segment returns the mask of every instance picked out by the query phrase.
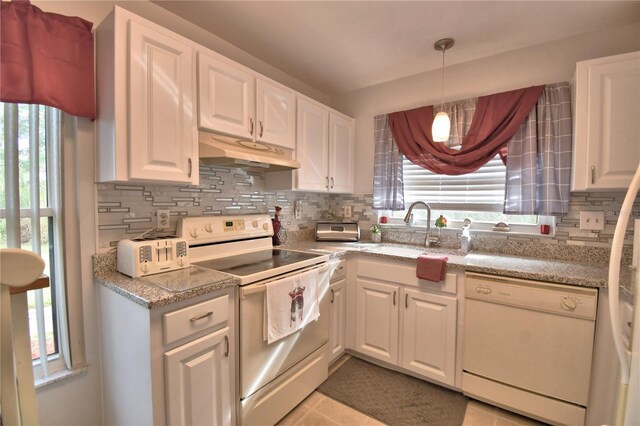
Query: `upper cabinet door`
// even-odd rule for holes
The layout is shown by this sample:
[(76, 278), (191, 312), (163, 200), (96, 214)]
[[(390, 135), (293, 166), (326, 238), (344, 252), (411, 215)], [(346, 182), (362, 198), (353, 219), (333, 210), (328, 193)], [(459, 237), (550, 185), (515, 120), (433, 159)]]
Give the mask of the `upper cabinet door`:
[(134, 179), (197, 183), (197, 172), (192, 169), (197, 166), (197, 137), (193, 111), (194, 82), (193, 77), (193, 51), (191, 45), (183, 38), (168, 31), (160, 31), (149, 28), (133, 20), (129, 20), (129, 91), (128, 95), (129, 113), (129, 178)]
[(297, 135), (296, 158), (301, 164), (301, 168), (297, 172), (297, 189), (325, 191), (329, 189), (328, 160), (328, 130), (329, 112), (325, 107), (299, 98), (297, 112)]
[(624, 190), (628, 188), (640, 160), (640, 51), (616, 56), (577, 63), (575, 87), (575, 113), (573, 190), (614, 189)]
[(257, 117), (256, 139), (260, 141), (292, 149), (295, 149), (296, 96), (293, 92), (260, 79), (257, 79), (257, 99), (256, 107)]
[(219, 59), (198, 52), (198, 93), (199, 117), (198, 124), (200, 128), (248, 139), (253, 139), (256, 131), (255, 112), (255, 79), (253, 74)]
[(354, 121), (350, 118), (331, 113), (329, 121), (329, 153), (330, 157), (329, 162), (330, 191), (342, 193), (352, 193), (354, 186)]

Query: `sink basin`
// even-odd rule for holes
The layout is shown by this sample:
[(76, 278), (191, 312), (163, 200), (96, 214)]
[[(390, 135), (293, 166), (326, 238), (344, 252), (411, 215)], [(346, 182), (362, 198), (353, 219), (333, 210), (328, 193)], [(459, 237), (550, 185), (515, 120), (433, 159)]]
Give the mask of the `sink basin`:
[(392, 255), (413, 257), (417, 257), (421, 254), (448, 255), (464, 256), (460, 249), (429, 247), (405, 247), (383, 246), (377, 246), (366, 251), (371, 252)]
[(387, 247), (382, 246), (366, 250), (369, 252), (381, 253), (384, 254), (402, 256), (417, 257), (421, 254), (425, 252), (424, 248), (416, 248), (394, 247)]

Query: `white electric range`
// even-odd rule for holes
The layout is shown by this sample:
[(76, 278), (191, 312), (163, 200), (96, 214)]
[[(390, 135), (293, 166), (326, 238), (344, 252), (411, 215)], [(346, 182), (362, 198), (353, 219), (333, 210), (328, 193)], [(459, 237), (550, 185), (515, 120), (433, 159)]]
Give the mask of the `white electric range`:
[[(188, 242), (192, 265), (233, 275), (241, 281), (238, 293), (239, 329), (239, 416), (241, 424), (274, 424), (317, 388), (328, 376), (329, 278), (328, 255), (273, 247), (272, 242), (273, 229), (269, 215), (240, 215), (233, 216), (189, 217), (180, 219), (176, 234)], [(319, 269), (319, 296), (320, 318), (294, 333), (269, 345), (264, 337), (266, 285), (293, 275), (303, 273), (312, 269)]]

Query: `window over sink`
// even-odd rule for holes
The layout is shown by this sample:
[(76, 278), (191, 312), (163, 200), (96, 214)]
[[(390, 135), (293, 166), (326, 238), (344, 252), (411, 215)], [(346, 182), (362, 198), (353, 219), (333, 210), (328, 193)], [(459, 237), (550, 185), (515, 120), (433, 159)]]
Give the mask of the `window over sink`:
[[(516, 232), (525, 232), (538, 233), (537, 226), (541, 220), (538, 215), (509, 215), (502, 213), (504, 203), (506, 168), (498, 155), (484, 166), (474, 172), (463, 175), (455, 176), (436, 174), (412, 163), (407, 159), (403, 158), (404, 193), (406, 207), (416, 201), (426, 201), (432, 208), (432, 222), (441, 214), (447, 218), (449, 227), (460, 228), (465, 218), (472, 220), (474, 230), (490, 230), (493, 225), (499, 222), (504, 222), (516, 227)], [(426, 226), (427, 211), (422, 209), (413, 210), (414, 224)], [(406, 213), (406, 211), (383, 212), (379, 214), (391, 217), (391, 223), (401, 223)]]

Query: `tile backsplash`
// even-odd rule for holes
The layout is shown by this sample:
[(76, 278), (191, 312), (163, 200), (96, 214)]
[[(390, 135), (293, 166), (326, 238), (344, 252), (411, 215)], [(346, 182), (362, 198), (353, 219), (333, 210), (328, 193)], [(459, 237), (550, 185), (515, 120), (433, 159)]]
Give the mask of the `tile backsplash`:
[[(168, 209), (171, 213), (170, 228), (174, 231), (179, 217), (187, 216), (265, 213), (273, 215), (275, 206), (280, 205), (283, 209), (283, 223), (286, 229), (292, 231), (313, 229), (317, 220), (359, 220), (364, 240), (369, 238), (369, 229), (377, 220), (377, 213), (371, 209), (372, 194), (358, 194), (352, 195), (289, 191), (266, 191), (264, 176), (241, 169), (218, 167), (200, 167), (200, 186), (167, 186), (135, 184), (98, 184), (98, 226), (100, 250), (105, 250), (115, 245), (121, 238), (131, 238), (155, 226), (156, 222), (155, 214), (158, 209)], [(481, 248), (484, 240), (500, 239), (598, 247), (607, 247), (611, 243), (613, 232), (624, 196), (624, 192), (583, 192), (572, 194), (569, 213), (557, 221), (554, 237), (526, 236), (492, 233), (479, 233), (475, 236), (477, 247)], [(601, 231), (584, 231), (579, 229), (579, 211), (605, 211), (605, 229)], [(387, 229), (382, 236), (389, 241), (403, 241), (410, 236), (401, 229)], [(633, 217), (640, 218), (640, 196), (633, 205)], [(301, 202), (302, 212), (299, 219), (294, 218), (294, 206), (297, 200)], [(631, 219), (624, 244), (631, 245), (633, 221)], [(352, 206), (352, 218), (343, 218), (342, 207)], [(408, 230), (416, 239), (424, 239), (413, 230)]]
[[(316, 221), (326, 218), (330, 194), (287, 191), (266, 191), (263, 174), (249, 172), (243, 169), (216, 167), (200, 167), (200, 185), (174, 185), (98, 184), (98, 225), (100, 250), (107, 249), (117, 244), (120, 239), (131, 238), (144, 232), (156, 225), (156, 211), (161, 208), (170, 210), (170, 222), (171, 232), (175, 232), (178, 218), (186, 216), (250, 214), (265, 213), (274, 214), (276, 205), (282, 206), (282, 220), (286, 229), (299, 230), (314, 228)], [(293, 209), (296, 201), (300, 201), (302, 206), (300, 219), (295, 219)]]

